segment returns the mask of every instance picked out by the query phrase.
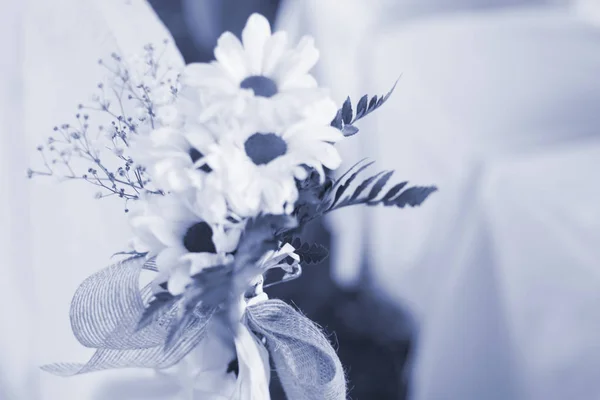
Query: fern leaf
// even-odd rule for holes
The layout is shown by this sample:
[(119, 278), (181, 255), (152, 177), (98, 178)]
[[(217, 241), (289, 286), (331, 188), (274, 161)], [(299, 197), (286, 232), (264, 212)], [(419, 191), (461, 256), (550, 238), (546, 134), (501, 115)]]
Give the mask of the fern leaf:
[(391, 177), (394, 173), (394, 171), (386, 171), (381, 177), (373, 186), (367, 197), (369, 201), (373, 201), (379, 194), (385, 186)]
[(295, 248), (295, 252), (300, 258), (300, 263), (308, 265), (313, 264), (317, 264), (321, 262), (327, 258), (329, 254), (329, 250), (324, 246), (318, 243), (313, 243), (303, 242), (300, 238), (297, 237), (293, 238), (288, 238), (284, 241), (291, 244)]
[(358, 102), (356, 108), (356, 114), (354, 114), (350, 97), (347, 97), (342, 106), (337, 112), (330, 125), (342, 131), (345, 137), (352, 136), (359, 132), (359, 129), (354, 126), (353, 124), (383, 105), (389, 98), (395, 89), (397, 85), (399, 78), (385, 95), (379, 97), (376, 95), (369, 100), (369, 95), (363, 95)]
[(350, 97), (347, 97), (347, 98), (343, 104), (342, 109), (342, 119), (344, 124), (346, 125), (351, 123), (353, 115), (352, 106), (351, 102)]
[[(340, 201), (352, 182), (368, 167), (374, 163), (370, 162), (361, 166), (353, 171), (349, 178), (339, 185), (334, 200), (330, 206), (326, 208), (325, 213), (348, 206), (353, 205), (364, 204), (370, 206), (382, 205), (385, 206), (395, 206), (401, 208), (408, 206), (415, 207), (420, 205), (433, 193), (438, 189), (434, 186), (419, 186), (411, 187), (405, 190), (408, 182), (402, 182), (397, 184), (392, 187), (379, 199), (377, 199), (392, 176), (395, 171), (382, 171), (369, 177), (361, 182), (356, 188), (352, 195), (346, 197)], [(368, 187), (372, 187), (366, 196), (363, 194)], [(344, 179), (339, 179), (336, 184), (340, 183)], [(350, 171), (343, 175), (346, 176)]]
[(393, 200), (393, 204), (401, 209), (407, 205), (413, 207), (419, 206), (433, 193), (438, 190), (435, 186), (421, 187), (417, 187), (419, 186), (409, 188), (403, 192)]
[(369, 103), (367, 111), (369, 112), (373, 111), (373, 110), (377, 103), (378, 97), (376, 94), (374, 97), (373, 96), (369, 102)]
[(350, 198), (350, 202), (352, 202), (359, 198), (359, 197), (362, 193), (371, 183), (377, 179), (383, 174), (386, 172), (382, 171), (366, 179), (358, 186), (353, 194)]
[(178, 319), (170, 325), (165, 341), (164, 347), (165, 351), (169, 351), (178, 341), (181, 337), (187, 328), (193, 320), (193, 313), (189, 312), (184, 314), (182, 318)]
[(357, 105), (356, 115), (356, 119), (360, 119), (363, 115), (364, 116), (367, 111), (368, 99), (368, 95), (364, 95), (359, 101)]
[(355, 172), (351, 174), (349, 178), (342, 184), (337, 188), (335, 195), (334, 200), (330, 207), (331, 208), (335, 207), (336, 204), (339, 200), (343, 194), (349, 187), (350, 185), (356, 178), (360, 173), (374, 163), (373, 161), (359, 167)]
[(330, 125), (336, 128), (341, 130), (343, 126), (342, 115), (342, 111), (343, 110), (339, 109), (336, 114), (335, 118), (332, 121)]
[[(391, 89), (384, 95), (380, 97), (376, 96), (372, 97), (368, 104), (368, 107), (365, 107), (366, 105), (368, 96), (363, 96), (359, 102), (359, 106), (358, 108), (359, 110), (362, 102), (364, 103), (363, 107), (365, 108), (364, 112), (360, 113), (358, 111), (354, 119), (349, 124), (353, 124), (358, 120), (363, 118), (383, 105), (390, 97), (394, 91), (400, 78), (398, 78), (395, 82)], [(344, 121), (345, 125), (349, 123), (347, 123)]]
[(345, 125), (341, 130), (343, 135), (346, 137), (352, 136), (359, 132), (359, 129), (353, 125)]
[(405, 181), (394, 186), (385, 194), (381, 200), (384, 204), (385, 206), (392, 205), (393, 203), (393, 197), (397, 195), (408, 183), (409, 182)]

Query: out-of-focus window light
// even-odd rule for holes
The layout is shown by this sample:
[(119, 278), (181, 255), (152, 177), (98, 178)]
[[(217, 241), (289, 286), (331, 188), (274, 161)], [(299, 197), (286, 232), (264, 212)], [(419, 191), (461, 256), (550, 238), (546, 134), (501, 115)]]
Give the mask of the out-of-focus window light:
[(587, 21), (596, 25), (600, 26), (600, 0), (573, 0), (573, 6), (575, 11), (579, 16)]

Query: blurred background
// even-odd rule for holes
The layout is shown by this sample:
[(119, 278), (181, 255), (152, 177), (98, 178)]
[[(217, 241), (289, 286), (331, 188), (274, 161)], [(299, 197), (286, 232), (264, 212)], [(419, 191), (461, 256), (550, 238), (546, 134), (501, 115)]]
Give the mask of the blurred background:
[[(364, 94), (383, 94), (401, 77), (391, 101), (360, 124), (361, 132), (339, 146), (347, 167), (366, 156), (376, 161), (376, 169), (396, 169), (396, 180), (440, 188), (420, 209), (349, 209), (309, 228), (304, 237), (330, 246), (331, 256), (322, 264), (305, 268), (301, 279), (268, 290), (269, 295), (290, 301), (325, 329), (333, 342), (347, 371), (350, 399), (481, 400), (591, 400), (600, 399), (600, 68), (600, 0), (150, 0), (72, 0), (4, 2), (0, 41), (5, 51), (0, 90), (0, 254), (2, 258), (0, 289), (0, 400), (115, 399), (155, 398), (130, 388), (128, 371), (61, 379), (39, 373), (37, 365), (58, 360), (82, 360), (89, 355), (72, 337), (68, 320), (68, 304), (77, 284), (98, 268), (130, 237), (119, 204), (93, 201), (90, 188), (26, 182), (23, 174), (51, 126), (70, 117), (80, 99), (88, 96), (96, 81), (88, 76), (98, 56), (115, 50), (130, 51), (171, 35), (178, 48), (170, 57), (187, 62), (209, 61), (218, 36), (226, 29), (239, 35), (249, 14), (259, 11), (296, 41), (305, 34), (313, 35), (322, 54), (315, 74), (340, 105), (348, 95), (355, 101)], [(285, 399), (274, 376), (273, 399)]]

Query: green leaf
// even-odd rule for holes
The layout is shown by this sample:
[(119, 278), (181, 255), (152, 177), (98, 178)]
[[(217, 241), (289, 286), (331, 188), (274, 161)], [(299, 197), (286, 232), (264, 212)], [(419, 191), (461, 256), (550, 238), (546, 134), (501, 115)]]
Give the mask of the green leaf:
[(341, 109), (337, 111), (336, 115), (332, 121), (330, 125), (336, 128), (341, 130), (342, 128), (342, 111)]
[(334, 208), (336, 204), (340, 198), (350, 185), (356, 178), (360, 173), (374, 163), (373, 161), (359, 167), (344, 183), (339, 186), (336, 192), (333, 203), (331, 204), (330, 209)]
[(369, 103), (367, 111), (370, 112), (373, 110), (377, 103), (378, 96), (376, 95), (374, 96), (373, 96), (369, 102)]
[(228, 307), (247, 289), (253, 278), (262, 272), (258, 263), (259, 259), (269, 250), (276, 250), (279, 245), (278, 237), (279, 231), (285, 231), (295, 228), (297, 224), (296, 218), (288, 215), (261, 215), (248, 221), (245, 229), (240, 239), (233, 263), (205, 268), (197, 274), (192, 276), (192, 284), (186, 288), (183, 298), (183, 308), (185, 313), (191, 313), (200, 305), (209, 309)]
[(379, 194), (383, 188), (387, 183), (391, 177), (393, 175), (394, 171), (389, 171), (384, 173), (381, 177), (373, 186), (367, 197), (370, 201), (374, 200)]
[(123, 251), (112, 254), (111, 257), (112, 258), (119, 255), (129, 255), (134, 257), (135, 258), (139, 257), (143, 257), (147, 255), (148, 254), (147, 252), (141, 253), (134, 250), (132, 251)]
[[(384, 196), (381, 200), (384, 204), (386, 206), (391, 205), (393, 202), (392, 198), (398, 194), (408, 183), (407, 181), (404, 181), (392, 187)], [(390, 202), (390, 204), (387, 203)]]
[(359, 132), (359, 129), (356, 127), (352, 125), (345, 125), (342, 129), (342, 133), (345, 137), (349, 137), (354, 135)]
[(203, 307), (210, 308), (216, 308), (226, 303), (233, 294), (233, 263), (226, 265), (222, 265), (205, 268), (197, 274), (192, 276), (193, 284), (188, 288), (184, 294), (184, 307), (186, 311), (192, 311), (201, 303)]
[(325, 260), (329, 255), (329, 251), (326, 247), (321, 244), (317, 243), (313, 243), (310, 247), (307, 252), (303, 252), (300, 256), (301, 256), (301, 262), (309, 265), (312, 264), (317, 264)]
[(193, 321), (195, 317), (194, 317), (192, 312), (186, 312), (181, 318), (177, 319), (170, 325), (165, 341), (164, 348), (165, 352), (169, 351), (179, 340), (185, 331)]
[(165, 309), (170, 309), (176, 302), (179, 298), (173, 296), (167, 292), (156, 293), (154, 298), (147, 306), (141, 316), (135, 331), (139, 331), (149, 325), (157, 319), (160, 315), (164, 313)]
[(412, 207), (419, 206), (433, 193), (438, 189), (434, 186), (428, 186), (426, 187), (412, 187), (406, 190), (393, 200), (393, 204), (398, 207), (402, 208), (407, 205)]
[(365, 180), (358, 186), (353, 194), (350, 198), (350, 202), (352, 202), (359, 198), (359, 197), (362, 193), (371, 183), (385, 172), (386, 171), (381, 171)]
[(300, 258), (300, 263), (309, 265), (312, 264), (316, 264), (321, 262), (327, 258), (329, 254), (329, 250), (324, 246), (318, 243), (314, 243), (310, 244), (306, 242), (302, 242), (301, 238), (295, 237), (293, 238), (289, 237), (285, 239), (285, 242), (289, 243), (295, 248), (295, 252)]
[(342, 109), (342, 119), (344, 123), (345, 124), (349, 124), (352, 120), (353, 113), (352, 108), (350, 97), (347, 97), (347, 98), (343, 104)]
[[(402, 182), (395, 185), (390, 189), (379, 200), (377, 198), (387, 184), (394, 172), (392, 171), (383, 171), (371, 176), (363, 181), (357, 187), (352, 195), (347, 197), (340, 201), (352, 181), (363, 171), (372, 164), (372, 162), (356, 168), (356, 164), (351, 170), (353, 174), (342, 183), (339, 183), (344, 179), (339, 179), (335, 184), (339, 184), (334, 201), (324, 212), (325, 213), (348, 206), (353, 205), (364, 204), (370, 206), (382, 205), (387, 206), (394, 206), (402, 208), (408, 205), (412, 207), (418, 206), (424, 202), (428, 197), (438, 189), (434, 186), (416, 187), (409, 188), (402, 192), (408, 182)], [(369, 186), (372, 187), (366, 196), (362, 195)], [(343, 175), (345, 176), (351, 171), (348, 171)]]
[(368, 95), (364, 95), (359, 101), (357, 105), (356, 119), (358, 119), (365, 115), (367, 111)]
[(295, 217), (288, 215), (272, 215), (262, 215), (248, 221), (246, 227), (238, 245), (235, 261), (235, 270), (248, 266), (254, 265), (262, 256), (267, 251), (276, 249), (278, 246), (277, 236), (286, 231), (297, 227), (298, 223)]
[(334, 187), (344, 180), (344, 178), (350, 174), (355, 168), (367, 160), (367, 158), (364, 158), (360, 160), (353, 165), (340, 176), (335, 182)]
[[(398, 78), (390, 90), (384, 95), (380, 97), (376, 96), (373, 96), (368, 103), (368, 106), (366, 106), (367, 101), (366, 96), (362, 96), (361, 100), (364, 104), (364, 106), (360, 104), (359, 105), (358, 109), (364, 112), (358, 112), (355, 118), (351, 122), (347, 122), (344, 120), (344, 124), (353, 124), (358, 120), (363, 118), (383, 105), (389, 99), (391, 95), (394, 91), (400, 78)], [(364, 110), (360, 106), (365, 107)]]
[(396, 87), (399, 80), (400, 80), (400, 76), (395, 82), (391, 89), (387, 92), (383, 99), (382, 104), (386, 102), (394, 91)]

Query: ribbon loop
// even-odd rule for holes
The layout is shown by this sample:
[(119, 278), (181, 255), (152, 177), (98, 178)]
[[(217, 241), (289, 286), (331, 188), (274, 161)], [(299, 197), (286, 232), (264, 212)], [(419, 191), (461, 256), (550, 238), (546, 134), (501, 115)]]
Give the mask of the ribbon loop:
[(346, 384), (342, 365), (335, 351), (320, 329), (311, 321), (287, 304), (279, 300), (269, 300), (247, 307), (246, 321), (251, 330), (266, 337), (266, 343), (283, 387), (289, 400), (346, 400)]
[(149, 286), (139, 289), (139, 277), (145, 261), (144, 257), (133, 257), (108, 267), (89, 277), (78, 289), (74, 297), (70, 313), (72, 328), (76, 338), (85, 346), (98, 349), (87, 363), (60, 363), (42, 366), (42, 369), (56, 375), (69, 376), (107, 369), (140, 367), (145, 368), (167, 368), (177, 363), (195, 347), (203, 338), (212, 314), (200, 314), (194, 315), (176, 344), (167, 350), (164, 345), (167, 333), (176, 313), (171, 310), (148, 326), (138, 331), (137, 325), (151, 294)]
[[(152, 292), (148, 286), (140, 290), (138, 286), (140, 272), (144, 265), (144, 259), (140, 257), (129, 259), (111, 266), (91, 276), (77, 289), (71, 310), (72, 327), (78, 340), (84, 345), (98, 349), (86, 364), (62, 363), (42, 366), (45, 371), (58, 375), (69, 376), (107, 369), (137, 367), (162, 369), (172, 366), (180, 361), (205, 338), (212, 314), (195, 313), (174, 345), (166, 349), (164, 343), (170, 325), (174, 322), (176, 310), (170, 310), (143, 329), (136, 331), (137, 325)], [(259, 400), (268, 399), (269, 363), (264, 347), (255, 335), (264, 336), (268, 350), (289, 400), (346, 400), (346, 383), (341, 363), (335, 351), (320, 329), (310, 320), (285, 303), (279, 300), (269, 300), (262, 290), (262, 280), (259, 276), (252, 299), (240, 299), (241, 314), (243, 318), (234, 340), (240, 365), (239, 400)]]

